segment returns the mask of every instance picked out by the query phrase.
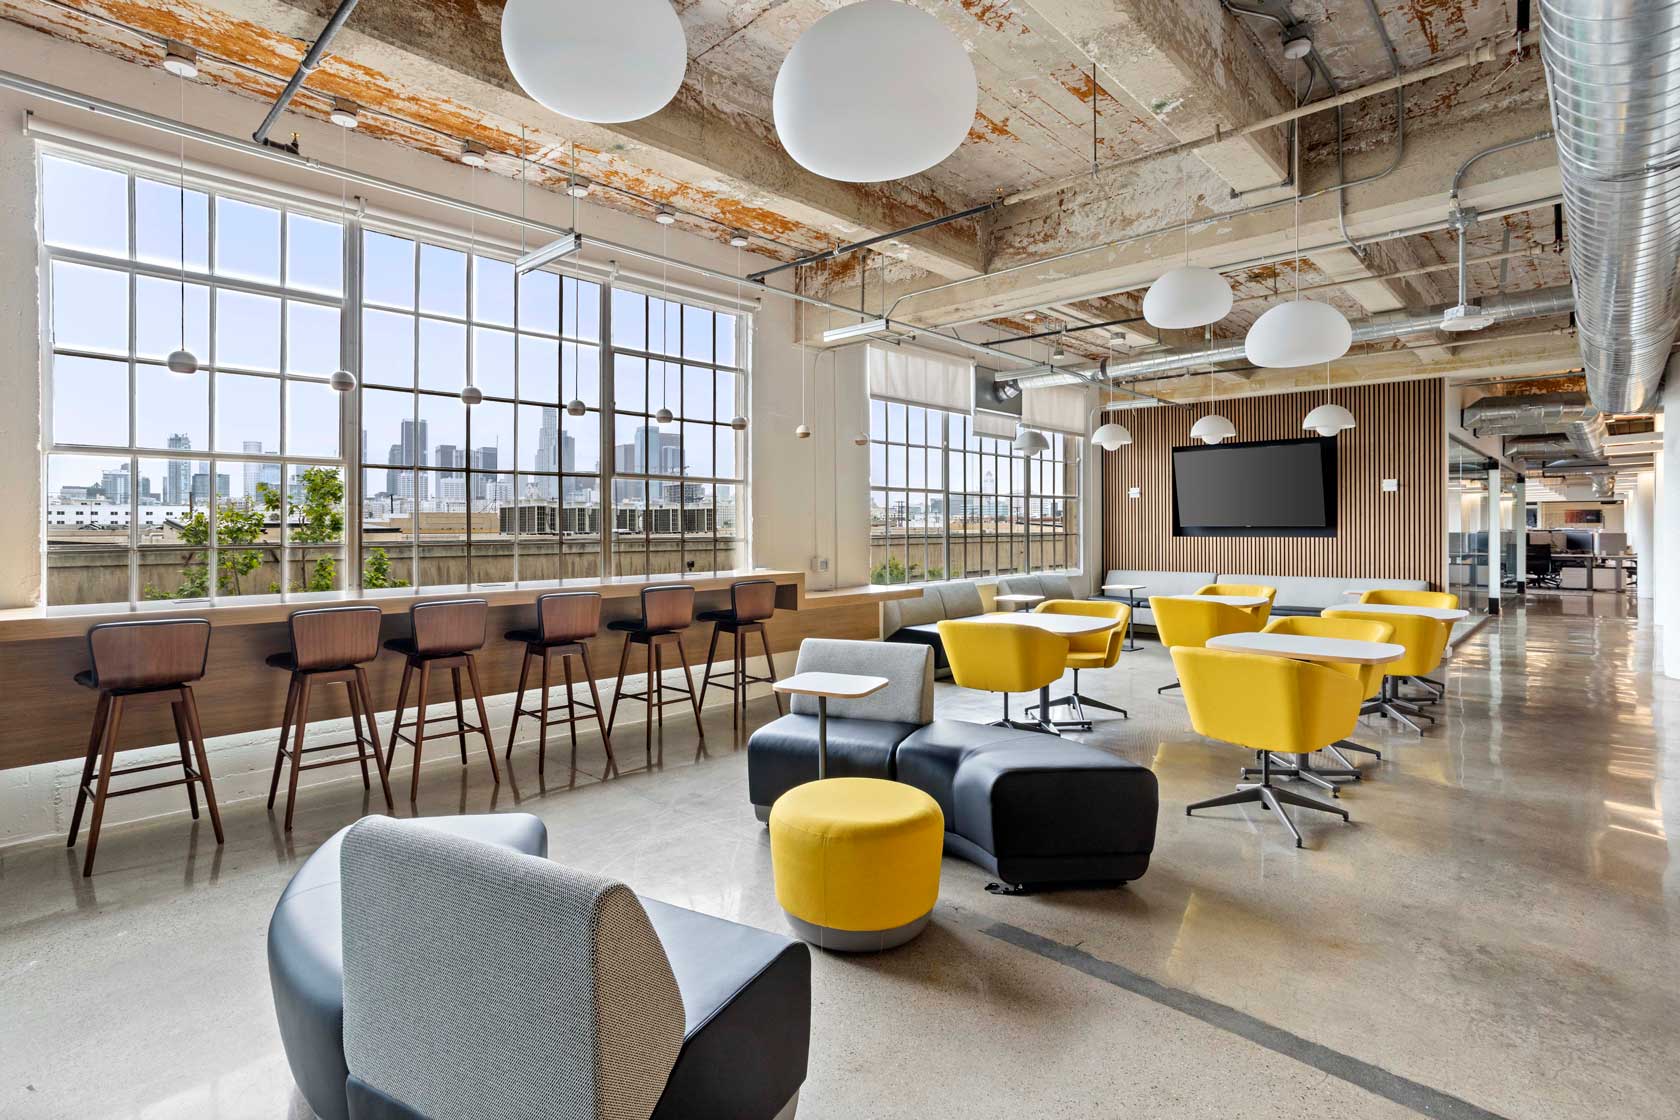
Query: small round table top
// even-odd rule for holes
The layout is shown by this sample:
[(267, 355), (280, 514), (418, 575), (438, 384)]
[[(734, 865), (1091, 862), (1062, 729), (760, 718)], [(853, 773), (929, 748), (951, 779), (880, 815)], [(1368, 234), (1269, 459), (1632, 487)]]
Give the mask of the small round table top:
[(1390, 663), (1403, 657), (1406, 649), (1400, 644), (1280, 633), (1251, 632), (1219, 635), (1207, 640), (1207, 648), (1281, 656), (1292, 659), (1318, 662), (1373, 665)]
[(803, 672), (775, 681), (773, 687), (776, 692), (825, 698), (856, 699), (869, 696), (887, 687), (891, 683), (886, 677), (829, 672)]

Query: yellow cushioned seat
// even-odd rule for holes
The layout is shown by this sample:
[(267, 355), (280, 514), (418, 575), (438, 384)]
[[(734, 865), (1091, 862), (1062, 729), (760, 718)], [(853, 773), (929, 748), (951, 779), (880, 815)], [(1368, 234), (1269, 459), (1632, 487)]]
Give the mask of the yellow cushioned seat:
[(905, 784), (871, 778), (837, 778), (802, 784), (781, 795), (770, 809), (769, 830), (777, 898), (797, 934), (820, 947), (845, 951), (876, 951), (907, 942), (923, 929), (937, 899), (945, 828), (942, 810), (929, 794)]
[(1264, 604), (1253, 607), (1239, 608), (1255, 616), (1260, 624), (1264, 624), (1270, 616), (1277, 592), (1276, 588), (1271, 586), (1228, 583), (1214, 583), (1201, 586), (1195, 594), (1206, 595), (1260, 597), (1266, 600)]
[[(1003, 718), (992, 726), (1024, 726), (1009, 717), (1009, 693), (1044, 690), (1063, 675), (1069, 648), (1069, 639), (1026, 624), (1003, 624), (945, 619), (936, 624), (955, 684), (962, 688), (1004, 693)], [(1055, 730), (1045, 723), (1045, 730)]]
[[(1171, 596), (1150, 596), (1149, 602), (1158, 637), (1162, 645), (1170, 650), (1180, 648), (1203, 648), (1210, 638), (1229, 633), (1256, 632), (1263, 620), (1251, 611), (1210, 600)], [(1179, 681), (1158, 688), (1158, 693), (1180, 687)]]
[(1402, 680), (1424, 678), (1440, 665), (1451, 630), (1451, 624), (1421, 615), (1384, 612), (1362, 613), (1358, 606), (1325, 609), (1324, 618), (1386, 621), (1391, 624), (1393, 631), (1389, 641), (1404, 647), (1407, 654), (1399, 660), (1383, 666), (1384, 678), (1382, 691), (1371, 707), (1421, 733), (1422, 729), (1411, 717), (1419, 717), (1433, 723), (1435, 718), (1400, 696), (1399, 685)]
[[(1039, 603), (1034, 612), (1114, 619), (1118, 624), (1106, 632), (1069, 636), (1065, 667), (1073, 671), (1073, 688), (1069, 695), (1051, 700), (1051, 707), (1068, 706), (1072, 720), (1055, 722), (1055, 727), (1091, 730), (1092, 724), (1083, 711), (1085, 705), (1127, 716), (1125, 709), (1083, 695), (1080, 691), (1079, 672), (1084, 669), (1105, 669), (1114, 667), (1121, 655), (1133, 609), (1127, 604), (1103, 600), (1070, 600), (1056, 599)], [(1037, 709), (1029, 709), (1030, 716)]]
[(1387, 589), (1371, 589), (1363, 592), (1358, 602), (1381, 605), (1396, 605), (1443, 609), (1456, 609), (1459, 605), (1458, 595), (1452, 593), (1421, 590)]
[[(1364, 619), (1303, 616), (1286, 616), (1270, 620), (1262, 632), (1301, 636), (1385, 643), (1393, 640), (1394, 628), (1390, 622), (1370, 618)], [(1327, 667), (1356, 678), (1359, 682), (1362, 699), (1374, 702), (1381, 693), (1385, 677), (1384, 666), (1378, 664), (1324, 663)], [(1345, 749), (1371, 755), (1380, 760), (1382, 756), (1380, 750), (1344, 738), (1326, 748), (1327, 752), (1348, 768), (1347, 773), (1357, 778), (1358, 772), (1340, 751)], [(1377, 710), (1374, 703), (1369, 705), (1370, 710)]]

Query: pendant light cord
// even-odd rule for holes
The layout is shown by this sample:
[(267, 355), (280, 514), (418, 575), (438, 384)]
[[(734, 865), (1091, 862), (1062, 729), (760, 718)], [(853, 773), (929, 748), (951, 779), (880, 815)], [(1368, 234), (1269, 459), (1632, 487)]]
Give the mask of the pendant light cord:
[[(179, 253), (180, 293), (179, 303), (180, 317), (180, 349), (187, 350), (187, 344), (185, 329), (186, 310), (185, 221), (185, 198), (186, 192), (185, 169), (185, 127), (180, 139), (179, 160), (179, 230), (180, 246)], [(186, 78), (181, 75), (178, 79), (180, 102), (178, 121), (185, 126), (185, 94)]]

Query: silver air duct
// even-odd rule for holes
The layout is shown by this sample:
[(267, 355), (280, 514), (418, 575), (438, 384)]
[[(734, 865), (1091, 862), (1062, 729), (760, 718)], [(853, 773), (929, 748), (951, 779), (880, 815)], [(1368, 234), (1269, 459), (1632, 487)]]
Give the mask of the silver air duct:
[(1644, 411), (1652, 401), (1680, 323), (1680, 292), (1675, 281), (1680, 259), (1680, 105), (1680, 0), (1541, 0), (1540, 37), (1558, 151), (1570, 245), (1570, 269), (1577, 297), (1578, 338), (1591, 400), (1609, 413)]
[(1579, 393), (1550, 393), (1524, 396), (1484, 397), (1467, 406), (1462, 413), (1462, 423), (1479, 434), (1510, 435), (1538, 435), (1561, 431), (1575, 454), (1583, 458), (1602, 460), (1604, 453), (1605, 421), (1601, 413)]
[[(1105, 378), (1115, 382), (1188, 370), (1212, 364), (1247, 361), (1243, 340), (1207, 348), (1174, 348), (1129, 361), (1107, 361)], [(1567, 286), (1505, 296), (1483, 302), (1482, 309), (1491, 324), (1568, 313), (1574, 306), (1573, 292)], [(1447, 305), (1420, 312), (1392, 311), (1352, 321), (1353, 343), (1378, 341), (1441, 330)], [(1100, 365), (1079, 371), (1063, 370), (998, 374), (1000, 380), (1007, 378), (1023, 388), (1085, 384), (1090, 376), (1103, 372)]]

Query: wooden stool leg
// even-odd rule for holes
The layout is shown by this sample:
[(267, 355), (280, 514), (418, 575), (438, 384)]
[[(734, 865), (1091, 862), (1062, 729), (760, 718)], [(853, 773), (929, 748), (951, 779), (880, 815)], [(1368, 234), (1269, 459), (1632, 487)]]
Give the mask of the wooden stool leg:
[(580, 654), (583, 672), (588, 684), (598, 725), (602, 735), (603, 743), (609, 765), (602, 778), (610, 776), (618, 770), (608, 731), (608, 726), (601, 712), (601, 702), (592, 668), (590, 664), (587, 646), (580, 646)]
[(485, 742), (494, 782), (499, 785), (500, 778), (492, 740), (489, 732), (487, 713), (485, 708), (483, 692), (476, 669), (476, 659), (470, 652), (466, 657), (466, 666), (473, 694), (482, 735)]
[(530, 647), (526, 644), (522, 657), (522, 667), (515, 702), (515, 709), (511, 719), (505, 758), (511, 763), (511, 756), (514, 744), (524, 696), (527, 687), (531, 657)]
[(545, 646), (542, 651), (540, 676), (541, 686), (539, 737), (539, 774), (545, 774), (546, 754), (546, 740), (549, 721), (551, 677), (551, 653), (549, 647)]
[[(199, 771), (199, 780), (203, 786), (204, 799), (218, 845), (224, 843), (225, 839), (217, 802), (215, 797), (204, 737), (196, 705), (195, 695), (190, 685), (183, 685), (181, 689), (183, 696), (183, 706), (194, 747)], [(301, 732), (296, 745), (301, 746)]]
[(418, 787), (426, 726), (427, 702), (430, 670), (429, 662), (421, 661), (418, 671), (418, 694), (416, 698), (416, 722), (414, 734), (414, 758), (411, 779), (411, 803), (417, 801)]
[(461, 671), (458, 667), (451, 669), (452, 682), (458, 731), (459, 747), (462, 765), (467, 766), (466, 728), (463, 704)]
[(744, 715), (742, 710), (746, 664), (743, 638), (741, 632), (738, 628), (732, 635), (733, 661), (732, 697), (733, 701), (732, 716), (732, 728), (744, 724)]
[(722, 629), (722, 623), (714, 623), (709, 645), (706, 664), (701, 685), (701, 695), (702, 703), (706, 691), (709, 685), (713, 670), (714, 661), (720, 633)]
[(301, 681), (298, 707), (295, 719), (296, 733), (293, 741), (288, 782), (288, 802), (284, 825), (284, 830), (289, 833), (292, 829), (302, 755), (308, 719), (308, 711), (312, 685), (309, 677), (305, 674)]
[(199, 816), (196, 788), (196, 784), (192, 779), (192, 769), (189, 752), (188, 734), (181, 705), (178, 701), (171, 704), (172, 717), (175, 725), (184, 777), (188, 779), (185, 784), (192, 819), (197, 820)]
[(355, 672), (357, 687), (377, 770), (381, 780), (382, 792), (387, 805), (388, 812), (394, 814), (394, 803), (388, 781), (388, 761), (382, 754), (373, 705), (365, 671), (362, 667), (357, 666)]
[(346, 678), (343, 682), (346, 689), (348, 703), (352, 717), (353, 737), (358, 752), (357, 756), (364, 784), (364, 790), (371, 790), (370, 776), (367, 765), (367, 742), (362, 721), (357, 687), (354, 679)]
[(698, 738), (703, 748), (704, 742), (703, 722), (697, 693), (694, 687), (690, 667), (681, 643), (681, 635), (673, 635), (676, 655), (682, 669), (688, 689), (688, 696), (695, 715)]
[(647, 765), (650, 769), (653, 765), (652, 754), (652, 731), (654, 720), (655, 674), (657, 640), (650, 635), (646, 645), (647, 670), (644, 699), (646, 704), (646, 721), (644, 727), (644, 744)]
[(276, 799), (279, 782), (287, 756), (289, 732), (295, 713), (295, 708), (299, 685), (299, 676), (294, 672), (290, 676), (281, 730), (281, 734), (271, 778), (271, 785), (266, 807), (272, 811)]
[(616, 679), (614, 700), (607, 718), (606, 727), (608, 734), (615, 724), (616, 718), (616, 713), (623, 690), (625, 674), (629, 657), (631, 642), (627, 636), (621, 648), (621, 656)]
[(571, 653), (562, 653), (562, 667), (566, 685), (567, 707), (567, 719), (571, 748), (571, 778), (575, 781), (577, 766), (577, 743), (575, 701), (571, 660)]
[[(768, 642), (767, 628), (761, 625), (758, 630), (765, 652), (768, 674), (772, 683), (778, 679), (772, 652)], [(782, 694), (772, 689), (779, 715), (784, 714)]]
[(99, 780), (93, 798), (93, 808), (84, 860), (83, 877), (90, 876), (96, 852), (114, 759), (123, 703), (121, 696), (111, 698), (108, 720), (105, 727), (99, 765)]
[(87, 798), (87, 786), (92, 781), (95, 765), (100, 755), (106, 724), (108, 720), (111, 706), (111, 696), (102, 690), (99, 696), (80, 784), (66, 847), (73, 847), (77, 838)]
[(394, 763), (396, 750), (400, 739), (400, 733), (413, 671), (413, 663), (406, 660), (401, 680), (395, 715), (386, 762), (387, 772)]

